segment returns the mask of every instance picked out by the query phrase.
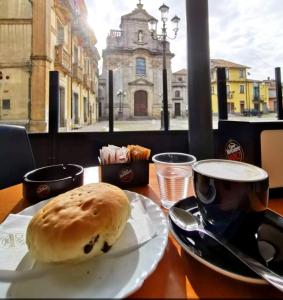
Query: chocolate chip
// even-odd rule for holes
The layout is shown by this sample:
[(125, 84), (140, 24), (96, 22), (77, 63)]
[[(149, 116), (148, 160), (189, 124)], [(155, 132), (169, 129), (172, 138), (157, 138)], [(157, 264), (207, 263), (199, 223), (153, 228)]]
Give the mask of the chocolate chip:
[(99, 234), (98, 234), (93, 241), (93, 245), (94, 244), (98, 241), (99, 237)]
[(86, 254), (90, 253), (93, 248), (93, 245), (92, 244), (88, 244), (84, 246), (84, 253)]
[(110, 250), (112, 246), (110, 244), (109, 246), (107, 242), (104, 242), (103, 248), (100, 250), (105, 253), (109, 251)]

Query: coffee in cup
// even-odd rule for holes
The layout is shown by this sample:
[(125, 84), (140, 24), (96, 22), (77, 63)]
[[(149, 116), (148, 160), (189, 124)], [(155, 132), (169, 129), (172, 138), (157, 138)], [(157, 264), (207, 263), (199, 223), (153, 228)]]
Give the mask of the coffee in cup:
[[(255, 227), (257, 226), (255, 221), (262, 211), (266, 210), (268, 202), (269, 181), (267, 172), (260, 168), (253, 165), (241, 162), (226, 160), (210, 159), (212, 160), (204, 160), (197, 162), (193, 165), (194, 177), (194, 188), (199, 209), (206, 227), (215, 233), (223, 235), (230, 238), (241, 228), (250, 226), (248, 221), (252, 219)], [(249, 230), (254, 231), (250, 227)]]

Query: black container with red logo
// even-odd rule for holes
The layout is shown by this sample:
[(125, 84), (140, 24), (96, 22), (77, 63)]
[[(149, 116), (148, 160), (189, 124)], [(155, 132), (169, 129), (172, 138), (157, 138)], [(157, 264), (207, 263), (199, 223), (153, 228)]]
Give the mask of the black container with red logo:
[(84, 171), (83, 167), (78, 165), (72, 164), (61, 164), (55, 165), (48, 166), (33, 170), (24, 175), (23, 182), (23, 198), (32, 203), (36, 203), (43, 200), (53, 197), (70, 190), (83, 185), (83, 177)]
[[(272, 138), (269, 143), (268, 139), (263, 137), (276, 133), (283, 132), (283, 121), (275, 121), (248, 120), (246, 121), (242, 121), (220, 120), (217, 135), (218, 136), (216, 150), (216, 158), (246, 162), (260, 167), (264, 169), (268, 172), (270, 180), (270, 193), (271, 197), (283, 197), (283, 178), (278, 181), (278, 176), (283, 168), (282, 162), (283, 160), (283, 151), (279, 151), (283, 148), (283, 139), (281, 144), (279, 143), (272, 145)], [(264, 146), (266, 149), (266, 143), (270, 144), (271, 148), (278, 148), (277, 154), (274, 154), (269, 151), (264, 151)]]
[(126, 188), (147, 185), (149, 182), (149, 160), (139, 160), (137, 161), (133, 161), (129, 163), (114, 164), (108, 165), (100, 165), (100, 181), (109, 183), (120, 187), (121, 188)]

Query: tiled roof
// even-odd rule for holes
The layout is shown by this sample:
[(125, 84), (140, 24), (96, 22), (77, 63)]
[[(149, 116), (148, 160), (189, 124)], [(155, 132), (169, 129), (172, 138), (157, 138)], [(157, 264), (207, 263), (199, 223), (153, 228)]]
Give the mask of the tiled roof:
[(211, 68), (219, 67), (230, 68), (250, 68), (250, 67), (243, 65), (239, 64), (229, 61), (221, 59), (211, 59)]
[(186, 75), (187, 73), (187, 69), (184, 68), (178, 71), (173, 73), (173, 75)]

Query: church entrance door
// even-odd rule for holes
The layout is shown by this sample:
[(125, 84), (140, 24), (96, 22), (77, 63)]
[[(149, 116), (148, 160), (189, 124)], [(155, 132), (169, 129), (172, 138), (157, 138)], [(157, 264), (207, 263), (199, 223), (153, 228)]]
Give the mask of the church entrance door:
[(147, 116), (148, 114), (148, 107), (147, 92), (143, 91), (136, 91), (134, 95), (134, 116)]

